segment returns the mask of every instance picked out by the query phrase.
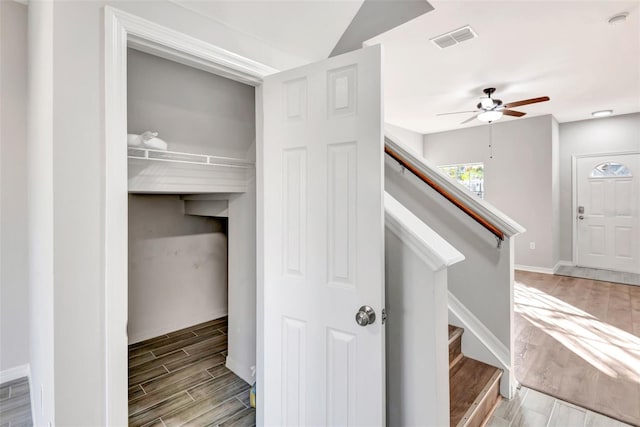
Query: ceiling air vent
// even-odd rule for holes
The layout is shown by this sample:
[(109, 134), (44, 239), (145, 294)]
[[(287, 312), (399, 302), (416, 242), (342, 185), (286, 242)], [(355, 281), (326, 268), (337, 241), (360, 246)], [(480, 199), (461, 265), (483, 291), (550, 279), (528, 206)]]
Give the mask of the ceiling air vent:
[(441, 49), (443, 49), (477, 37), (477, 35), (473, 29), (469, 26), (466, 26), (441, 35), (440, 35), (429, 40)]

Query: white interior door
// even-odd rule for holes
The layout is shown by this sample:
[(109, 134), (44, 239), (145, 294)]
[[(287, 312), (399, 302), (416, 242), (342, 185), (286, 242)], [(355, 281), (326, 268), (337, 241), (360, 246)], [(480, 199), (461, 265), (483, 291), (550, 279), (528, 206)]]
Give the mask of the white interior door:
[(578, 158), (576, 164), (577, 203), (575, 217), (577, 222), (576, 229), (576, 263), (580, 266), (629, 272), (640, 273), (640, 154), (616, 155)]
[[(263, 165), (264, 217), (264, 386), (263, 390), (264, 424), (272, 426), (314, 426), (385, 425), (384, 378), (384, 328), (381, 323), (384, 294), (383, 136), (382, 123), (381, 47), (374, 46), (266, 77), (263, 86), (264, 122)], [(366, 304), (376, 312), (376, 321), (365, 327), (357, 325), (355, 318), (358, 309)]]

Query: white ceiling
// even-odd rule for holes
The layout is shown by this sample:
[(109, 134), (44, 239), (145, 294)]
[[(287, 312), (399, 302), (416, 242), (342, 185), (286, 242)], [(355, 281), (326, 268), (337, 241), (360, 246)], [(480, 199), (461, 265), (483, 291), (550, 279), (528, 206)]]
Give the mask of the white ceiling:
[[(381, 42), (384, 46), (385, 118), (389, 123), (423, 133), (429, 133), (483, 124), (476, 120), (466, 125), (459, 124), (473, 114), (436, 117), (437, 113), (473, 110), (484, 87), (497, 87), (496, 97), (506, 102), (548, 95), (552, 101), (516, 108), (530, 116), (552, 113), (560, 122), (591, 118), (591, 112), (603, 109), (613, 109), (615, 115), (640, 111), (640, 1), (430, 1), (435, 10), (371, 40), (367, 44)], [(440, 51), (429, 38), (470, 24), (480, 37)], [(608, 17), (626, 10), (631, 13), (625, 23), (617, 25), (607, 24)], [(504, 117), (501, 121), (519, 119)]]
[[(490, 1), (480, 0), (429, 0), (436, 9), (367, 42), (384, 44), (385, 116), (386, 122), (422, 133), (430, 133), (483, 124), (476, 120), (466, 125), (459, 124), (472, 114), (438, 117), (437, 113), (475, 109), (483, 87), (497, 87), (495, 97), (507, 102), (547, 95), (552, 101), (518, 108), (529, 116), (552, 114), (561, 122), (591, 118), (591, 112), (602, 109), (614, 109), (614, 115), (640, 111), (640, 1), (586, 0), (507, 0)], [(171, 0), (184, 7), (260, 39), (273, 46), (310, 61), (326, 58), (357, 12), (363, 0), (239, 0), (227, 1)], [(443, 50), (438, 49), (428, 39), (465, 25), (471, 25), (480, 37)], [(618, 25), (608, 25), (608, 17), (623, 11), (631, 12), (626, 22)], [(505, 116), (501, 121), (519, 120)]]
[(359, 9), (364, 0), (172, 0), (173, 2), (193, 11), (222, 23), (230, 27), (255, 37), (272, 46), (299, 57), (314, 61), (327, 58)]

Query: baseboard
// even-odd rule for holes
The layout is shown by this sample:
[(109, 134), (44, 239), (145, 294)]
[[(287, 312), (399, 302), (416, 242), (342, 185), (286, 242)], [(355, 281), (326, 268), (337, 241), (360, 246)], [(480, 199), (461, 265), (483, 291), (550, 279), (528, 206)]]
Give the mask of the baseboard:
[(510, 350), (470, 311), (449, 291), (449, 300), (448, 304), (449, 316), (449, 322), (453, 325), (464, 328), (463, 343), (463, 353), (472, 358), (499, 368), (503, 370), (503, 375), (504, 381), (501, 381), (500, 389), (502, 395), (508, 398), (512, 398), (516, 385), (516, 380), (512, 367)]
[(255, 381), (255, 377), (254, 373), (255, 367), (246, 365), (231, 357), (227, 355), (226, 362), (226, 367), (245, 381), (249, 384), (253, 384)]
[(21, 378), (25, 377), (30, 378), (30, 364), (23, 364), (25, 365), (20, 365), (6, 370), (0, 371), (0, 384), (2, 384)]
[(519, 270), (524, 271), (537, 273), (548, 274), (552, 275), (554, 272), (555, 267), (553, 268), (549, 268), (533, 266), (521, 265), (516, 264), (514, 267), (515, 270)]
[(576, 265), (571, 261), (567, 261), (561, 260), (557, 262), (553, 269), (554, 273), (557, 271), (559, 267), (565, 266), (572, 267)]
[(197, 315), (193, 315), (186, 319), (181, 319), (178, 321), (172, 321), (160, 326), (149, 329), (134, 331), (129, 331), (128, 340), (129, 345), (170, 333), (182, 329), (205, 322), (227, 316), (228, 310), (226, 307), (221, 309), (217, 309), (204, 313), (198, 313)]

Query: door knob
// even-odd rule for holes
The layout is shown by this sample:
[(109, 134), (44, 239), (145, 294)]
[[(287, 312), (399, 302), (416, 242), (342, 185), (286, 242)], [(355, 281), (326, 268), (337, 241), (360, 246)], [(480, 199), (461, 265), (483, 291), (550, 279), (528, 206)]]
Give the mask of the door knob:
[(579, 215), (578, 218), (578, 219), (583, 220), (584, 218), (584, 216), (583, 215)]
[(362, 306), (356, 314), (355, 319), (358, 325), (363, 326), (363, 327), (374, 323), (376, 318), (375, 311), (371, 307), (367, 306)]

